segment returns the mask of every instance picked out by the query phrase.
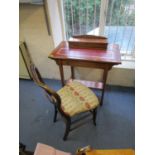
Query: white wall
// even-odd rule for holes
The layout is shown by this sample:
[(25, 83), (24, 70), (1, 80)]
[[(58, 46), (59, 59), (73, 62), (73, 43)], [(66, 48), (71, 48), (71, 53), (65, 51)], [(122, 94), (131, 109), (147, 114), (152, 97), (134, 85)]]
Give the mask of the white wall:
[[(54, 61), (48, 58), (49, 53), (54, 49), (54, 45), (53, 36), (49, 36), (48, 34), (44, 16), (44, 13), (43, 6), (28, 5), (22, 4), (19, 9), (20, 19), (19, 23), (20, 28), (19, 33), (20, 31), (20, 40), (25, 40), (30, 51), (33, 59), (36, 65), (39, 69), (41, 73), (44, 78), (49, 78), (60, 79), (59, 71), (58, 67)], [(134, 86), (134, 83), (135, 75), (133, 67), (129, 68), (130, 69), (123, 68), (120, 66), (113, 68), (109, 73), (107, 83), (109, 84), (125, 86)], [(98, 69), (82, 68), (76, 68), (76, 75), (78, 78), (101, 81), (102, 77), (102, 71)], [(66, 78), (69, 78), (70, 74), (70, 69), (67, 68), (69, 67), (65, 67), (65, 74)]]
[(20, 78), (29, 79), (30, 79), (29, 74), (26, 67), (22, 56), (20, 50), (19, 53), (19, 70)]
[(20, 41), (24, 41), (23, 40), (26, 42), (33, 59), (35, 63), (41, 72), (42, 76), (48, 78), (52, 78), (57, 72), (56, 64), (48, 58), (48, 55), (50, 52), (54, 47), (53, 39), (48, 34), (44, 16), (44, 13), (43, 6), (21, 4), (19, 10), (19, 28), (20, 28), (19, 32), (20, 36), (19, 36)]
[(59, 44), (63, 39), (63, 34), (61, 30), (62, 29), (61, 24), (61, 22), (59, 14), (59, 9), (58, 4), (56, 0), (47, 0), (47, 10), (50, 23), (50, 27), (54, 44), (54, 47), (58, 46)]

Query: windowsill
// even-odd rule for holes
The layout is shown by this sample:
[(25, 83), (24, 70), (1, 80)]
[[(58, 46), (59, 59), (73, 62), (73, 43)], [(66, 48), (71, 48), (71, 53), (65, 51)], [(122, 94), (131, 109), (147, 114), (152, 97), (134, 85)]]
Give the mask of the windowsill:
[(127, 61), (123, 60), (125, 61), (122, 60), (122, 64), (114, 66), (114, 68), (118, 68), (129, 69), (135, 69), (135, 61)]

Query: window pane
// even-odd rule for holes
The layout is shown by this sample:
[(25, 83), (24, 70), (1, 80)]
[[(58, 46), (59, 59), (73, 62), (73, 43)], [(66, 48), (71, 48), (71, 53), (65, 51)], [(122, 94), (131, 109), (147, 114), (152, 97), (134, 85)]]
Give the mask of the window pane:
[(135, 9), (134, 0), (109, 0), (107, 12), (106, 21), (106, 25), (104, 29), (104, 35), (107, 36), (110, 43), (114, 43), (119, 44), (121, 51), (121, 53), (127, 56), (128, 55), (133, 55), (134, 53), (134, 49), (135, 45), (134, 40), (135, 42)]
[(91, 31), (98, 27), (99, 27), (99, 22), (100, 10), (101, 0), (67, 0), (63, 0), (63, 5), (64, 9), (65, 19), (66, 33), (67, 39), (73, 35), (86, 34)]

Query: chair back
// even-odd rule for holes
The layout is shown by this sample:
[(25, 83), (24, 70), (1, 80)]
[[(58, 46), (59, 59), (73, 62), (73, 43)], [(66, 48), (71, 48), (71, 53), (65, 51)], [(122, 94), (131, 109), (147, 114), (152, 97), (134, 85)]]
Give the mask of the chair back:
[(27, 46), (25, 42), (20, 42), (20, 44), (19, 49), (25, 64), (27, 70), (31, 79), (32, 79), (32, 77), (30, 69), (30, 65), (33, 64), (34, 64), (30, 54), (28, 50)]
[(34, 82), (45, 91), (46, 95), (51, 102), (55, 104), (54, 105), (58, 107), (58, 110), (59, 108), (61, 112), (61, 106), (60, 108), (61, 100), (61, 99), (59, 95), (52, 89), (47, 86), (43, 80), (40, 73), (39, 72), (39, 71), (33, 62), (33, 61), (27, 47), (25, 42), (20, 45), (20, 50), (24, 60), (26, 66), (30, 75), (31, 79), (33, 79)]

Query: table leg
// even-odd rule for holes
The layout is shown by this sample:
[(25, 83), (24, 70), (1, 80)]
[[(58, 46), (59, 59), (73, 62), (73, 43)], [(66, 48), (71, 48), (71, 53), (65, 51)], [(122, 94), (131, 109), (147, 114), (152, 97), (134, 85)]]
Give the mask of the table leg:
[(74, 68), (75, 67), (71, 66), (71, 78), (74, 79), (75, 78), (74, 73)]
[(59, 64), (59, 67), (61, 79), (62, 86), (66, 85), (65, 84), (64, 80), (64, 76), (63, 65), (61, 64)]
[(103, 86), (101, 98), (100, 103), (101, 107), (102, 106), (104, 97), (104, 92), (105, 90), (107, 77), (108, 73), (108, 69), (104, 69), (103, 80)]

